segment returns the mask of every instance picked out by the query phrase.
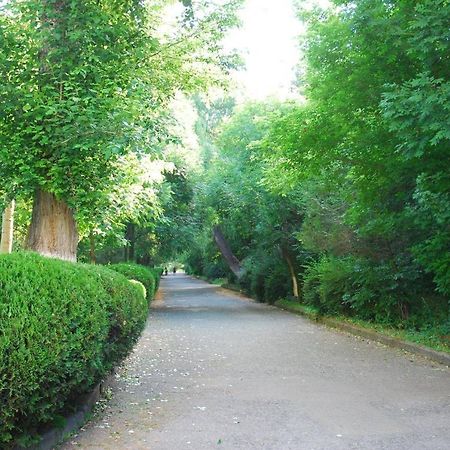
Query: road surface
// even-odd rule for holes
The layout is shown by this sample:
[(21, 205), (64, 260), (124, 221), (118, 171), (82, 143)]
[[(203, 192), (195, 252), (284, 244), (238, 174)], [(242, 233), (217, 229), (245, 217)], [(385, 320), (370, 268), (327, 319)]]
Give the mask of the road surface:
[(273, 307), (259, 304), (182, 274), (171, 275), (161, 281), (163, 298), (154, 302), (147, 326), (136, 348), (117, 375), (112, 387), (111, 400), (78, 434), (68, 440), (63, 449), (147, 449), (156, 450), (201, 449), (342, 450), (353, 449), (382, 450), (450, 450), (450, 373), (448, 368), (391, 348), (329, 329)]

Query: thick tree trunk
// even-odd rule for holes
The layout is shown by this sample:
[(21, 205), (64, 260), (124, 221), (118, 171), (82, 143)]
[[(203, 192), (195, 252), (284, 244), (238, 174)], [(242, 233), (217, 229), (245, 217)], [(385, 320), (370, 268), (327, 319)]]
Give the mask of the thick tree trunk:
[(288, 249), (282, 246), (281, 249), (281, 253), (287, 264), (289, 269), (290, 276), (292, 283), (292, 287), (293, 295), (295, 298), (299, 298), (299, 290), (298, 285), (297, 274), (295, 269), (295, 265), (293, 261), (292, 257)]
[(28, 234), (26, 247), (43, 255), (70, 261), (76, 261), (77, 248), (78, 242), (78, 234), (75, 220), (73, 210), (69, 208), (65, 202), (56, 198), (55, 195), (38, 189), (35, 194), (32, 215), (32, 219)]
[(0, 246), (0, 253), (12, 253), (13, 240), (14, 220), (14, 214), (15, 204), (14, 199), (7, 208), (6, 207), (2, 215), (2, 228)]
[(243, 270), (239, 261), (235, 256), (232, 251), (228, 243), (223, 234), (217, 225), (213, 230), (213, 235), (216, 243), (223, 257), (227, 263), (231, 271), (239, 278), (243, 275)]
[(286, 259), (289, 269), (292, 281), (293, 295), (296, 298), (300, 297), (299, 296), (298, 282), (296, 272), (290, 256), (289, 255)]

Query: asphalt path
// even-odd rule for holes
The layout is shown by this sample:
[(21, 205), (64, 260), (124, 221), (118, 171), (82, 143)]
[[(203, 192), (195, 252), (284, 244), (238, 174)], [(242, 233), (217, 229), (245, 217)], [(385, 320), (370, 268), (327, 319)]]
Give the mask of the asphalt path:
[(154, 302), (147, 326), (139, 342), (116, 376), (111, 388), (111, 399), (79, 433), (68, 440), (62, 449), (149, 449), (153, 450), (204, 449), (342, 450), (346, 449), (371, 450), (450, 450), (450, 373), (448, 368), (415, 356), (327, 328), (273, 307), (260, 304), (182, 274), (172, 274), (161, 281), (162, 296)]

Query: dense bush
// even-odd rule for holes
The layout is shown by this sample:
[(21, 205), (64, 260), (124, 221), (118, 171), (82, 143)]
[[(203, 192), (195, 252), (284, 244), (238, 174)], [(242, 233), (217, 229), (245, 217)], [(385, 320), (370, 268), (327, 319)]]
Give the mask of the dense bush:
[(277, 264), (270, 268), (267, 272), (264, 283), (264, 299), (266, 303), (273, 304), (277, 300), (289, 296), (292, 292), (292, 282), (289, 276), (288, 271), (285, 265)]
[(189, 250), (186, 256), (184, 261), (184, 265), (186, 273), (193, 275), (200, 276), (204, 274), (205, 268), (205, 264), (204, 255), (200, 247), (194, 243)]
[(107, 267), (125, 276), (129, 279), (136, 280), (142, 283), (146, 289), (147, 293), (147, 299), (152, 300), (157, 289), (159, 284), (159, 280), (162, 272), (160, 269), (154, 269), (143, 266), (138, 264), (132, 263), (120, 263), (116, 264), (112, 264)]
[(83, 394), (88, 392), (109, 370), (123, 358), (132, 347), (144, 326), (148, 310), (148, 301), (142, 296), (142, 291), (121, 275), (104, 267), (75, 264), (42, 257), (31, 253), (0, 255), (0, 403), (0, 448), (7, 448), (15, 440), (25, 443), (45, 425), (50, 424), (67, 412), (69, 407)]
[(303, 294), (305, 303), (312, 305), (318, 308), (321, 313), (327, 313), (331, 314), (348, 312), (348, 305), (344, 300), (343, 296), (350, 290), (352, 282), (351, 276), (353, 269), (353, 260), (324, 257), (308, 266), (304, 276)]
[(244, 274), (238, 283), (244, 291), (259, 301), (271, 304), (280, 298), (284, 298), (290, 294), (291, 290), (291, 281), (288, 274), (287, 268), (280, 259), (276, 259), (272, 255), (265, 257), (259, 254), (258, 257), (246, 259), (243, 264), (244, 268)]
[(130, 282), (131, 283), (137, 286), (141, 291), (141, 293), (144, 298), (147, 298), (147, 292), (145, 286), (140, 282), (136, 280), (129, 280)]
[(430, 288), (426, 290), (424, 275), (413, 261), (407, 258), (403, 260), (397, 258), (395, 266), (391, 264), (352, 257), (343, 257), (339, 258), (326, 256), (310, 264), (304, 275), (304, 302), (314, 306), (322, 313), (329, 314), (345, 314), (366, 320), (389, 324), (402, 324), (409, 327), (419, 328), (441, 324), (447, 320), (449, 309), (445, 298), (438, 296), (431, 296), (432, 284), (429, 279)]
[(155, 294), (158, 289), (163, 272), (163, 268), (157, 267), (158, 268), (153, 268), (149, 269), (153, 274), (155, 278)]
[(213, 261), (208, 261), (205, 265), (203, 275), (207, 277), (208, 279), (212, 280), (224, 278), (229, 278), (231, 272), (227, 265), (224, 261), (222, 257)]

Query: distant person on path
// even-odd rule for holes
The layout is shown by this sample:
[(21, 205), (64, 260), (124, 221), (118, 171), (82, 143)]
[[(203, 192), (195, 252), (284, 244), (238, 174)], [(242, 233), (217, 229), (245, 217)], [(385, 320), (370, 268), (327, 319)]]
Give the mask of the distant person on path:
[(176, 274), (177, 269), (174, 265), (173, 270), (173, 274)]
[(164, 275), (167, 276), (168, 274), (168, 269), (166, 266), (164, 269)]

